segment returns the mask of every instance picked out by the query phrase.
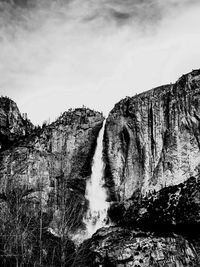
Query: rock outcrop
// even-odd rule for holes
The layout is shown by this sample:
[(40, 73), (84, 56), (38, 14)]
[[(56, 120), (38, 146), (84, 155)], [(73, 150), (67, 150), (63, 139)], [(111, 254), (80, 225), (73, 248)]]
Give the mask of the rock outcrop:
[(9, 147), (20, 139), (30, 134), (33, 129), (33, 125), (32, 124), (26, 117), (27, 116), (22, 117), (16, 104), (16, 103), (7, 97), (0, 97), (0, 151), (9, 148)]
[(143, 232), (139, 230), (133, 230), (116, 227), (112, 227), (108, 228), (102, 228), (93, 235), (92, 239), (87, 242), (87, 246), (91, 249), (86, 253), (90, 254), (90, 261), (88, 261), (86, 266), (100, 266), (109, 267), (113, 266), (118, 267), (134, 267), (175, 266), (199, 266), (199, 262), (193, 245), (181, 237), (182, 236), (174, 235), (161, 237), (149, 232)]

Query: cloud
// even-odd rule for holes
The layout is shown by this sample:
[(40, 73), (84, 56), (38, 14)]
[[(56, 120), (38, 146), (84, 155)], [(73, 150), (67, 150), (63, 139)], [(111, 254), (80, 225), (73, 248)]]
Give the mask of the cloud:
[(31, 24), (36, 22), (41, 23), (50, 19), (58, 19), (79, 20), (79, 22), (103, 19), (110, 22), (115, 21), (119, 24), (124, 23), (124, 21), (130, 22), (148, 23), (149, 21), (154, 22), (163, 18), (166, 13), (180, 8), (184, 8), (187, 6), (191, 6), (198, 3), (198, 0), (167, 0), (165, 1), (157, 0), (94, 0), (53, 0), (9, 0), (5, 1), (0, 1), (0, 10), (2, 21), (4, 20), (11, 23), (14, 21), (21, 26)]
[(61, 112), (71, 107), (86, 105), (94, 109), (103, 110), (106, 114), (120, 98), (166, 83), (173, 81), (185, 71), (189, 71), (194, 67), (199, 67), (200, 57), (199, 49), (200, 39), (200, 23), (199, 14), (200, 8), (198, 2), (193, 0), (169, 0), (165, 1), (157, 0), (74, 0), (69, 1), (59, 0), (34, 0), (21, 1), (0, 1), (0, 90), (2, 94), (12, 97), (17, 101), (22, 111), (27, 112), (34, 123), (40, 123), (49, 117), (53, 119)]

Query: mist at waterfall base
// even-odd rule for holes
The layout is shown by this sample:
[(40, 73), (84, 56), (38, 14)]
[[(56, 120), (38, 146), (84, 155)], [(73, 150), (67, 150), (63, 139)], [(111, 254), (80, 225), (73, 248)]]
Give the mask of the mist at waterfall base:
[(28, 113), (28, 117), (36, 124), (40, 124), (50, 117), (51, 121), (67, 109), (84, 105), (96, 110), (103, 111), (105, 115), (110, 111), (115, 103), (121, 99), (166, 83), (174, 82), (178, 77), (194, 68), (199, 68), (200, 56), (200, 2), (196, 0), (150, 0), (146, 1), (136, 0), (19, 0), (8, 1), (0, 1), (0, 88), (1, 94), (9, 96), (17, 102), (21, 111)]

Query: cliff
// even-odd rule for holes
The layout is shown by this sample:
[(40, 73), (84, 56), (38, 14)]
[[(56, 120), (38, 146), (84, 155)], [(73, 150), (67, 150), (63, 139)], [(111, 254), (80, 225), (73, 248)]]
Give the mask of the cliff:
[[(27, 119), (23, 119), (15, 103), (11, 100), (7, 98), (0, 98), (0, 120), (1, 140), (2, 148), (0, 154), (0, 203), (1, 243), (4, 248), (0, 248), (7, 262), (11, 259), (11, 264), (14, 256), (10, 259), (8, 255), (14, 255), (23, 242), (24, 256), (27, 261), (38, 262), (41, 257), (43, 262), (50, 260), (52, 248), (58, 253), (57, 257), (61, 259), (62, 249), (69, 249), (74, 253), (73, 243), (68, 239), (79, 229), (84, 229), (84, 225), (82, 221), (83, 216), (87, 209), (88, 204), (85, 195), (86, 182), (91, 174), (91, 166), (96, 144), (98, 134), (102, 126), (104, 118), (102, 114), (86, 108), (81, 108), (65, 112), (54, 122), (48, 125), (44, 123), (42, 127), (34, 127)], [(6, 238), (14, 231), (17, 235), (17, 242), (15, 237)], [(46, 255), (40, 255), (42, 250)], [(43, 244), (41, 249), (40, 241)], [(52, 241), (54, 243), (49, 248)]]
[(199, 173), (200, 155), (199, 151), (200, 145), (199, 136), (200, 108), (200, 71), (196, 70), (183, 76), (174, 84), (162, 86), (133, 97), (128, 97), (117, 103), (109, 115), (106, 124), (105, 143), (104, 141), (105, 148), (106, 174), (107, 184), (110, 189), (111, 199), (121, 201), (129, 199), (138, 190), (144, 195), (149, 192), (158, 191), (164, 187), (176, 185), (185, 181), (191, 177), (198, 177)]
[[(129, 239), (132, 231), (139, 229), (148, 235), (146, 244), (153, 242), (155, 255), (157, 255), (157, 243), (165, 257), (159, 259), (153, 256), (152, 262), (148, 261), (148, 257), (142, 258), (140, 263), (135, 264), (135, 248), (130, 254), (129, 260), (125, 260), (124, 266), (160, 266), (195, 266), (199, 266), (199, 244), (200, 236), (198, 232), (199, 225), (200, 203), (199, 187), (200, 183), (200, 144), (199, 140), (200, 132), (200, 70), (195, 70), (190, 73), (181, 77), (176, 83), (159, 87), (135, 96), (126, 98), (117, 103), (107, 118), (104, 137), (104, 160), (106, 165), (105, 172), (105, 179), (111, 204), (108, 214), (110, 219), (117, 227), (114, 231), (127, 228)], [(110, 262), (115, 262), (113, 266), (120, 266), (123, 260), (117, 252), (121, 251), (124, 258), (127, 253), (127, 244), (114, 248), (114, 242), (112, 249), (107, 251), (107, 257)], [(180, 240), (177, 235), (190, 243), (194, 250), (194, 261), (187, 262), (188, 255), (179, 255)], [(114, 238), (111, 229), (102, 237), (97, 238), (97, 249), (92, 242), (91, 248), (103, 255), (106, 242)], [(177, 253), (184, 262), (180, 262), (176, 259), (172, 260), (169, 255), (173, 255), (169, 244), (175, 244)], [(143, 237), (139, 232), (136, 239), (132, 239), (130, 247), (137, 242), (142, 243)], [(168, 252), (162, 250), (163, 241)], [(189, 245), (184, 243), (186, 247)]]

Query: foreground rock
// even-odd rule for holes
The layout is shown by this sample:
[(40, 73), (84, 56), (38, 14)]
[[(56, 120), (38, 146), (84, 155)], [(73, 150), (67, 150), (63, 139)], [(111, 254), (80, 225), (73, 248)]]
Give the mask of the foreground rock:
[(88, 261), (86, 266), (99, 266), (106, 267), (110, 266), (121, 267), (151, 267), (158, 266), (156, 267), (167, 266), (192, 266), (196, 267), (200, 265), (193, 245), (180, 236), (174, 235), (161, 237), (149, 232), (143, 232), (136, 230), (137, 231), (116, 227), (111, 227), (109, 228), (104, 228), (100, 230), (93, 236), (88, 245), (90, 249), (91, 263)]

